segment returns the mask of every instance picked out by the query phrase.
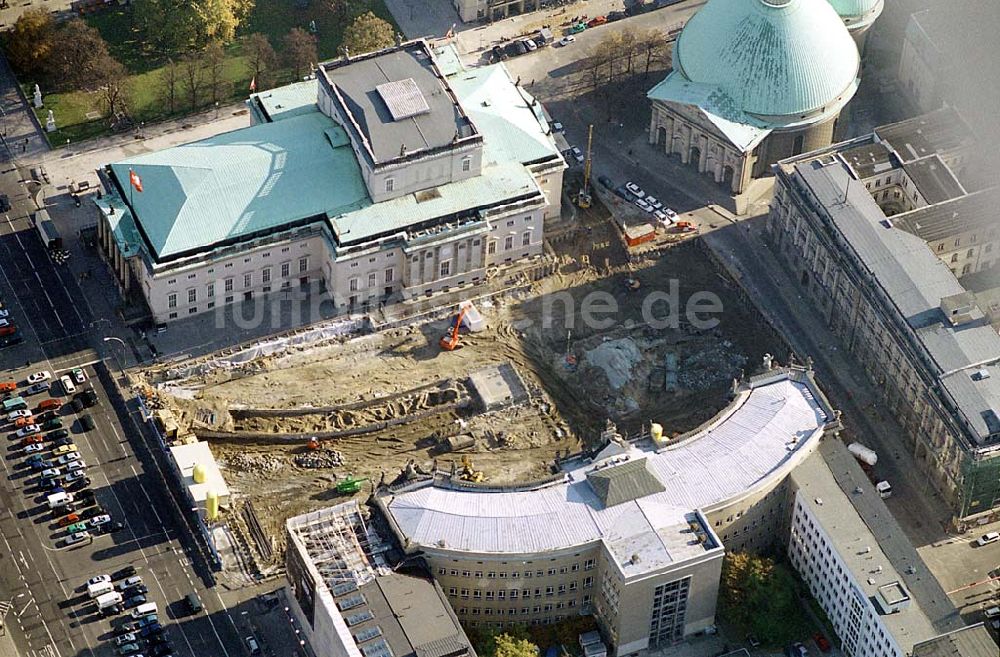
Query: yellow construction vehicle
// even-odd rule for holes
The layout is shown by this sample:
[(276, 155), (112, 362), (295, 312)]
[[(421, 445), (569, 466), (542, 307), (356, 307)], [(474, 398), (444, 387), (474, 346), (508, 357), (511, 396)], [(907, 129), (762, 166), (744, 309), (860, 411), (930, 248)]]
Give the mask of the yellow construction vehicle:
[(461, 459), (461, 471), (459, 477), (462, 480), (478, 483), (485, 480), (484, 472), (475, 470), (471, 458), (467, 455), (463, 455)]
[(591, 171), (592, 157), (592, 145), (593, 123), (589, 127), (587, 148), (584, 166), (584, 175), (582, 187), (577, 197), (577, 206), (584, 209), (591, 207), (592, 200), (590, 192), (589, 183)]

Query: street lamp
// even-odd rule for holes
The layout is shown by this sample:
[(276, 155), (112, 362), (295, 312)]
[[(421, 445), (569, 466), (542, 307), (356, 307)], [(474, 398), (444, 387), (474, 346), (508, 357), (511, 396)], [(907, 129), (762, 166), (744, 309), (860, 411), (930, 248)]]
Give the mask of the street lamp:
[[(119, 343), (123, 349), (123, 353), (127, 355), (127, 346), (125, 342), (120, 338), (113, 336), (108, 337), (104, 337), (103, 340), (105, 342), (109, 342), (113, 341)], [(118, 363), (121, 375), (124, 375), (123, 359), (117, 355), (116, 351), (116, 360)]]

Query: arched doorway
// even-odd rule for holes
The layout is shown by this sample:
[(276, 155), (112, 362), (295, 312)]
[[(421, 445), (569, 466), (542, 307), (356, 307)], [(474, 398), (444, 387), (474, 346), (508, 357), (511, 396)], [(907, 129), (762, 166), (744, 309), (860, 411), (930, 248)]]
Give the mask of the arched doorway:
[(693, 166), (697, 169), (700, 167), (701, 153), (700, 148), (696, 146), (692, 146), (690, 149), (689, 160), (689, 164)]
[(726, 187), (731, 188), (732, 186), (735, 173), (734, 168), (730, 165), (725, 165), (723, 168), (723, 177), (722, 182)]
[(657, 128), (656, 135), (656, 143), (657, 145), (665, 148), (668, 144), (668, 137), (666, 128), (661, 126)]

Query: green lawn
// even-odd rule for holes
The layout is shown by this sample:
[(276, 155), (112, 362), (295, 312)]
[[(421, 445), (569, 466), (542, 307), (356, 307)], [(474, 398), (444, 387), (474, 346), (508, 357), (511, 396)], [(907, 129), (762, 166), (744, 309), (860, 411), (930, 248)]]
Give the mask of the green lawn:
[[(163, 100), (162, 68), (169, 54), (154, 51), (134, 26), (130, 8), (115, 8), (85, 16), (85, 20), (99, 30), (109, 45), (111, 52), (132, 74), (132, 116), (136, 122), (150, 123), (171, 117)], [(296, 0), (258, 0), (254, 11), (238, 32), (238, 36), (259, 32), (266, 34), (280, 56), (283, 36), (294, 27), (308, 28), (311, 20), (316, 22), (319, 59), (336, 58), (345, 26), (320, 0), (311, 0), (307, 9), (298, 8)], [(58, 130), (48, 134), (50, 145), (57, 147), (109, 133), (111, 128), (101, 114), (98, 94), (78, 91), (45, 95), (45, 108), (35, 110), (43, 127), (50, 109), (54, 112)], [(228, 86), (220, 101), (224, 103), (234, 102), (247, 97), (250, 77), (238, 40), (228, 47), (225, 76)], [(211, 99), (204, 91), (196, 109), (184, 100), (183, 85), (180, 85), (178, 107), (174, 117), (211, 107)], [(371, 11), (396, 25), (382, 0), (372, 0)], [(291, 74), (280, 75), (278, 85), (291, 81)], [(30, 99), (32, 86), (25, 83), (26, 96)], [(178, 59), (184, 53), (171, 53)]]

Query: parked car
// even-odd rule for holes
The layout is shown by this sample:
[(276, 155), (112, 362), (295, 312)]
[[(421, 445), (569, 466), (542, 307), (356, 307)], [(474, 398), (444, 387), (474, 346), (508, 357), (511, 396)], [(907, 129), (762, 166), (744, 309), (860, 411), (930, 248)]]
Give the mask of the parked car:
[(30, 418), (33, 414), (31, 410), (25, 409), (21, 409), (10, 412), (7, 417), (8, 421), (13, 421), (19, 418)]
[(90, 538), (90, 534), (86, 531), (81, 531), (71, 534), (63, 539), (64, 546), (69, 546), (83, 542)]
[(41, 438), (41, 436), (36, 435), (24, 438), (24, 442), (30, 443), (26, 445), (24, 451), (27, 454), (37, 453), (45, 450), (47, 447), (38, 440), (34, 440), (37, 438)]
[(27, 378), (27, 382), (30, 384), (37, 384), (41, 382), (47, 381), (52, 378), (50, 372), (46, 371), (40, 371), (30, 374)]
[(29, 460), (28, 463), (31, 468), (36, 471), (39, 471), (47, 469), (52, 468), (54, 464), (50, 461), (42, 459), (38, 460)]
[(41, 427), (36, 424), (32, 424), (19, 429), (15, 434), (17, 438), (23, 438), (23, 437), (41, 432)]
[(36, 394), (46, 391), (50, 389), (51, 385), (48, 381), (42, 381), (32, 385), (25, 389), (25, 394), (30, 396)]
[(645, 192), (636, 184), (630, 181), (625, 183), (625, 188), (636, 197), (641, 199), (646, 196)]
[(91, 485), (91, 481), (89, 477), (87, 477), (85, 471), (79, 470), (68, 474), (64, 479), (66, 488), (70, 490), (76, 490)]
[(60, 378), (60, 382), (64, 390), (67, 394), (71, 394), (76, 391), (76, 387), (73, 381), (69, 375), (65, 375)]
[(584, 155), (578, 147), (574, 146), (569, 149), (571, 156), (577, 163), (582, 164), (585, 159)]
[(522, 41), (529, 52), (536, 51), (538, 47), (536, 43), (531, 39), (524, 39)]
[(55, 449), (53, 453), (56, 456), (64, 455), (69, 453), (78, 452), (78, 447), (73, 443), (68, 444), (60, 446)]
[[(106, 514), (104, 514), (93, 517), (90, 521), (91, 526), (95, 528), (106, 524), (111, 523), (112, 519), (110, 515)], [(136, 577), (131, 577), (124, 583), (126, 584), (125, 589), (129, 586), (133, 585), (142, 581), (141, 577), (135, 576)]]
[(557, 121), (551, 122), (551, 128), (553, 133), (564, 133), (564, 127), (562, 123)]
[(98, 584), (105, 582), (111, 582), (111, 577), (107, 574), (101, 574), (92, 577), (86, 581), (86, 586)]
[(142, 595), (148, 593), (148, 587), (142, 583), (135, 585), (128, 588), (122, 593), (128, 596), (133, 596)]
[(83, 410), (85, 406), (81, 398), (77, 397), (71, 400), (71, 405), (75, 413), (79, 413)]
[(66, 527), (66, 531), (69, 533), (83, 532), (87, 530), (87, 526), (85, 522), (78, 522), (73, 524)]
[(54, 430), (63, 427), (63, 421), (59, 418), (53, 418), (44, 422), (41, 426), (43, 431)]
[(980, 537), (976, 541), (976, 545), (981, 547), (990, 544), (994, 542), (1000, 541), (1000, 532), (989, 532)]
[(135, 634), (130, 632), (120, 635), (115, 639), (115, 643), (118, 647), (126, 644), (135, 642), (137, 638)]
[(136, 570), (134, 566), (129, 565), (112, 573), (112, 579), (117, 580), (123, 578), (130, 577), (136, 574)]
[(60, 527), (64, 527), (79, 521), (80, 519), (77, 514), (69, 514), (59, 519), (58, 523), (57, 523)]
[(635, 198), (634, 204), (641, 210), (648, 212), (652, 212), (652, 207), (648, 204), (641, 198)]
[(611, 179), (606, 176), (602, 175), (598, 177), (598, 182), (604, 187), (609, 190), (614, 190), (615, 185)]
[(602, 16), (597, 16), (591, 19), (587, 22), (587, 27), (590, 28), (596, 27), (604, 24), (608, 22), (606, 16), (600, 15)]
[(86, 379), (84, 371), (82, 368), (76, 368), (71, 371), (72, 377), (75, 383), (80, 384), (85, 383)]
[(61, 400), (53, 398), (49, 398), (41, 401), (38, 405), (37, 410), (39, 411), (50, 410), (54, 410), (59, 408), (62, 404)]
[(78, 459), (69, 462), (65, 466), (65, 468), (68, 473), (75, 472), (82, 472), (86, 467), (86, 463), (83, 459)]
[[(69, 445), (73, 445), (73, 439), (67, 435), (63, 435), (53, 441), (53, 445), (57, 447), (62, 446)], [(50, 435), (54, 435), (60, 432), (57, 431)]]
[(822, 633), (817, 632), (813, 635), (813, 639), (821, 652), (826, 653), (831, 651), (832, 647), (831, 643), (827, 639)]
[(651, 195), (647, 195), (644, 200), (652, 207), (656, 210), (659, 210), (663, 208), (663, 204), (657, 199)]
[(38, 488), (43, 491), (52, 492), (58, 492), (61, 488), (61, 480), (57, 478), (51, 478), (45, 477), (38, 480)]
[(125, 607), (128, 609), (134, 608), (146, 603), (147, 599), (145, 595), (139, 594), (131, 597), (125, 600)]
[(140, 648), (139, 643), (127, 643), (119, 646), (117, 649), (118, 655), (130, 655), (139, 652)]
[(51, 478), (59, 478), (62, 473), (61, 469), (56, 467), (53, 467), (42, 470), (40, 474), (44, 479), (46, 477)]
[(567, 46), (575, 42), (575, 38), (572, 34), (562, 37), (558, 42), (558, 46)]
[(80, 423), (81, 429), (85, 432), (89, 431), (94, 429), (95, 425), (93, 418), (89, 415), (84, 415), (80, 417)]
[(63, 454), (56, 459), (56, 463), (64, 467), (67, 464), (80, 458), (79, 452), (69, 452)]

